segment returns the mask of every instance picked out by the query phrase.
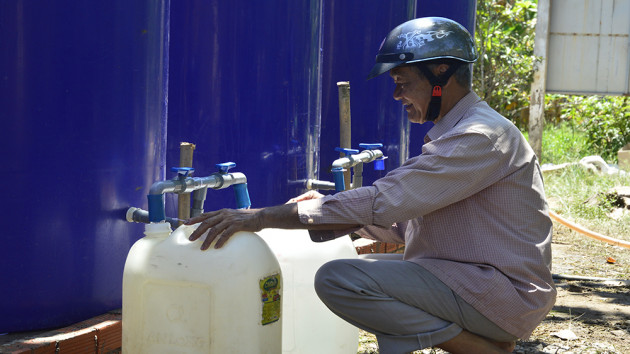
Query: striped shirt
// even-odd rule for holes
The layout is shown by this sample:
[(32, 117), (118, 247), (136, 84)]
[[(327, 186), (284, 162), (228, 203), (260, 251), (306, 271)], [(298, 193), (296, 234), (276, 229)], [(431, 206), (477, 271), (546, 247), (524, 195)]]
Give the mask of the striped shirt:
[[(519, 130), (509, 121), (492, 109), (472, 91), (459, 101), (427, 134), (421, 155), (411, 158), (372, 185), (298, 203), (298, 211), (301, 222), (307, 224), (342, 224), (365, 225), (358, 233), (362, 236), (386, 242), (405, 243), (404, 259), (421, 265), (437, 277), (482, 314), (508, 332), (523, 339), (527, 338), (552, 308), (556, 294), (550, 270), (552, 226), (544, 193), (542, 175), (535, 154)], [(342, 233), (310, 232), (314, 241), (325, 241)]]

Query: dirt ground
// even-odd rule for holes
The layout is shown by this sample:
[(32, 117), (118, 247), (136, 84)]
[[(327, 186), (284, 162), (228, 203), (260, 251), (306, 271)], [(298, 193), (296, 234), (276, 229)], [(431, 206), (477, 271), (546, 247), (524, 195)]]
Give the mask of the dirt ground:
[[(517, 342), (515, 353), (605, 353), (625, 354), (630, 353), (630, 249), (613, 246), (582, 236), (559, 224), (554, 224), (553, 259), (553, 268), (558, 294), (556, 304), (551, 312), (528, 340)], [(378, 347), (374, 337), (368, 333), (361, 331), (359, 354), (378, 354)], [(446, 353), (438, 349), (426, 349), (414, 353)]]

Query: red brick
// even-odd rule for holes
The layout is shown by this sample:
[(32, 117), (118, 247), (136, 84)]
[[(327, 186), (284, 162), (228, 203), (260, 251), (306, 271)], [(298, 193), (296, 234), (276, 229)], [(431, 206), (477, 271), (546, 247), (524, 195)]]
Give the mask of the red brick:
[(58, 341), (58, 349), (60, 353), (96, 353), (96, 330), (92, 329), (84, 329), (76, 332), (72, 332), (62, 335), (66, 338), (63, 338)]
[(121, 321), (107, 321), (107, 323), (97, 326), (97, 353), (106, 353), (119, 348), (122, 346), (122, 325)]

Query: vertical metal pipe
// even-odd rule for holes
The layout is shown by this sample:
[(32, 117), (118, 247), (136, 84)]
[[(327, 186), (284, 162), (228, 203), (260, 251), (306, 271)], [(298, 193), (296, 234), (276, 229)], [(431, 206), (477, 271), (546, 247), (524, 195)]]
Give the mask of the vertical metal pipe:
[[(190, 218), (191, 198), (190, 193), (182, 193), (178, 195), (178, 218), (180, 220), (180, 226), (183, 222), (183, 220)], [(195, 148), (194, 144), (186, 142), (180, 142), (180, 167), (192, 167), (193, 157), (193, 153)]]
[[(346, 81), (340, 81), (342, 82), (337, 82), (339, 98), (340, 134), (340, 148), (351, 148), (351, 125), (350, 102), (350, 83)], [(343, 173), (344, 174), (345, 190), (351, 189), (351, 173), (350, 169), (346, 169)], [(340, 157), (344, 157), (345, 153), (340, 153)]]

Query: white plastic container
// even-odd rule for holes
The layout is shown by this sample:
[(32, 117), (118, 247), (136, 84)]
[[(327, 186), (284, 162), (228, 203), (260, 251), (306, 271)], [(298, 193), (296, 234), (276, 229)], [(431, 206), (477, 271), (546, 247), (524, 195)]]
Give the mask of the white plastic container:
[(122, 351), (129, 354), (150, 353), (244, 353), (281, 353), (282, 334), (280, 313), (282, 283), (280, 266), (266, 243), (257, 234), (244, 232), (237, 233), (220, 249), (199, 250), (204, 236), (193, 243), (187, 239), (197, 226), (181, 226), (171, 234), (167, 223), (147, 224), (144, 238), (134, 244), (128, 255), (123, 276)]
[(282, 350), (284, 354), (345, 354), (357, 354), (359, 330), (333, 313), (321, 302), (314, 289), (314, 276), (318, 269), (325, 263), (334, 259), (351, 258), (358, 258), (356, 250), (349, 236), (345, 236), (330, 241), (317, 243), (312, 241), (307, 230), (295, 230), (265, 229), (257, 233), (267, 242), (280, 264), (283, 276), (283, 300), (282, 307), (283, 319)]

